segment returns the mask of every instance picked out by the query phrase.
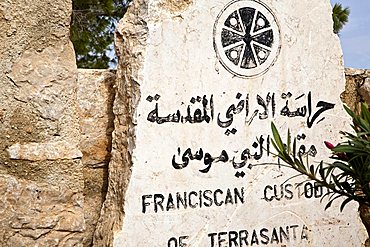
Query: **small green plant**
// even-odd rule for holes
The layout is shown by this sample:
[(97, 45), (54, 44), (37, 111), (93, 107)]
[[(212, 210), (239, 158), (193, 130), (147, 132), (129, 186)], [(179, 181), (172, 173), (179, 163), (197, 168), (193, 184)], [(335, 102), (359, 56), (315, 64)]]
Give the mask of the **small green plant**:
[(298, 176), (304, 176), (309, 180), (313, 180), (323, 187), (328, 189), (323, 198), (328, 197), (328, 202), (325, 209), (329, 208), (335, 200), (342, 198), (343, 200), (340, 207), (341, 212), (349, 202), (354, 201), (359, 203), (359, 209), (361, 218), (369, 234), (370, 232), (370, 189), (369, 185), (370, 181), (370, 113), (366, 104), (362, 104), (359, 113), (356, 113), (344, 105), (345, 109), (352, 119), (352, 125), (353, 133), (343, 131), (339, 133), (344, 137), (344, 141), (335, 146), (328, 142), (324, 144), (333, 151), (332, 159), (333, 163), (326, 163), (322, 161), (318, 164), (310, 164), (308, 158), (296, 153), (295, 146), (295, 138), (292, 146), (289, 130), (286, 143), (284, 143), (276, 127), (272, 122), (271, 126), (273, 135), (272, 143), (277, 152), (277, 156), (286, 163), (286, 166), (293, 169), (298, 172)]

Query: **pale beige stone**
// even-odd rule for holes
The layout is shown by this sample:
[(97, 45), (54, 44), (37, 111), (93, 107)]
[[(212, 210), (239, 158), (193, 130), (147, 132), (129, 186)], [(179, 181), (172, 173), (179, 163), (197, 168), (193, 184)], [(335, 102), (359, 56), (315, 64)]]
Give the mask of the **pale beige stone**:
[[(81, 243), (84, 235), (82, 233), (85, 229), (85, 223), (83, 215), (83, 197), (82, 193), (73, 191), (66, 187), (61, 187), (53, 186), (43, 183), (34, 183), (6, 175), (0, 175), (0, 187), (2, 206), (0, 212), (0, 237), (0, 246), (60, 246), (61, 242), (77, 237)], [(59, 238), (55, 238), (55, 233), (60, 234)], [(61, 245), (65, 247), (70, 245)], [(50, 244), (53, 240), (54, 244)]]
[(173, 13), (184, 11), (187, 8), (192, 4), (193, 0), (185, 0), (181, 1), (173, 0), (162, 0), (160, 4), (161, 8), (162, 8)]
[(84, 189), (82, 155), (78, 147), (80, 139), (77, 100), (77, 69), (73, 47), (69, 39), (72, 0), (36, 0), (31, 2), (24, 0), (7, 0), (0, 2), (0, 131), (0, 200), (0, 246), (7, 247), (23, 246), (27, 247), (38, 246), (76, 246), (89, 245), (84, 239), (86, 226), (83, 209), (83, 193)]
[(11, 159), (15, 159), (35, 161), (53, 160), (66, 159), (71, 159), (82, 158), (82, 153), (77, 147), (70, 143), (65, 141), (58, 141), (60, 142), (37, 143), (33, 143), (21, 144), (17, 143), (8, 148), (7, 150)]
[(79, 69), (78, 80), (77, 99), (78, 103), (81, 138), (79, 147), (83, 155), (82, 155), (84, 186), (84, 215), (86, 223), (86, 235), (85, 242), (92, 242), (92, 237), (99, 217), (102, 204), (105, 198), (107, 187), (108, 164), (110, 159), (113, 125), (113, 108), (114, 92), (113, 85), (115, 78), (115, 71), (105, 70)]
[(147, 26), (139, 24), (146, 22), (148, 8), (147, 1), (143, 0), (132, 1), (133, 8), (125, 15), (127, 22), (123, 20), (118, 24), (115, 41), (117, 55), (120, 62), (117, 73), (117, 78), (114, 85), (115, 93), (113, 112), (115, 116), (114, 123), (111, 158), (109, 166), (109, 170), (108, 181), (109, 185), (106, 198), (104, 202), (94, 236), (94, 246), (112, 246), (114, 238), (113, 234), (120, 230), (124, 214), (123, 209), (123, 204), (127, 188), (131, 175), (131, 153), (127, 150), (132, 150), (135, 145), (135, 136), (134, 131), (135, 121), (133, 117), (137, 104), (140, 99), (139, 88), (139, 83), (142, 77), (137, 73), (142, 65), (148, 29)]
[(80, 147), (83, 154), (82, 161), (85, 165), (94, 166), (98, 166), (108, 162), (110, 156), (111, 136), (113, 129), (113, 118), (114, 118), (112, 110), (114, 95), (113, 83), (115, 79), (115, 73), (111, 71), (105, 70), (79, 69), (78, 78), (78, 84), (77, 97), (79, 113), (79, 121), (81, 134)]
[(66, 139), (75, 140), (78, 136), (78, 124), (76, 116), (76, 104), (77, 70), (72, 43), (63, 41), (46, 48), (41, 52), (33, 50), (26, 50), (17, 62), (13, 65), (12, 70), (8, 77), (17, 88), (14, 98), (18, 101), (31, 105), (37, 112), (43, 121), (48, 125), (45, 134)]
[(370, 70), (349, 68), (345, 68), (346, 82), (346, 87), (344, 91), (341, 96), (343, 101), (352, 109), (359, 107), (360, 102), (366, 102), (370, 106)]

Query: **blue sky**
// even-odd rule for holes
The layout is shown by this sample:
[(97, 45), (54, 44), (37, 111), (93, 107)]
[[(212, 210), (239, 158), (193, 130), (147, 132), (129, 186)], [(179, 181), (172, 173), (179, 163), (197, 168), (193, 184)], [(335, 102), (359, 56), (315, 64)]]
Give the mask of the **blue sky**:
[(331, 0), (332, 6), (335, 3), (341, 3), (343, 7), (349, 7), (351, 12), (350, 11), (349, 21), (344, 27), (339, 34), (343, 51), (344, 57), (344, 61), (345, 67), (359, 68), (370, 69), (370, 0)]

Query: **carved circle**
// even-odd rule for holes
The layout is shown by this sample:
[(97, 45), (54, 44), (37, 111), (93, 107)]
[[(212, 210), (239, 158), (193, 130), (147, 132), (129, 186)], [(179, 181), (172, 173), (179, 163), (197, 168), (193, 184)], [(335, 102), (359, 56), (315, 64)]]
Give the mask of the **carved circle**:
[(280, 51), (280, 30), (276, 19), (272, 11), (263, 3), (256, 0), (234, 0), (226, 5), (217, 17), (214, 27), (213, 36), (214, 47), (217, 57), (226, 70), (235, 75), (241, 77), (255, 77), (263, 74), (275, 63)]

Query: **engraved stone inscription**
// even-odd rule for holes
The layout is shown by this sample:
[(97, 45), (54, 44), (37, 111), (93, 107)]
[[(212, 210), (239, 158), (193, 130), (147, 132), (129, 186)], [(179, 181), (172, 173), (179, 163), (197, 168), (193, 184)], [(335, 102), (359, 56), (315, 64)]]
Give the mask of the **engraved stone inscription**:
[(279, 53), (280, 45), (279, 28), (275, 17), (270, 9), (266, 5), (256, 1), (246, 0), (231, 1), (220, 13), (216, 20), (214, 28), (214, 47), (218, 58), (222, 65), (231, 73), (237, 76), (244, 77), (251, 77), (263, 74), (273, 65)]
[[(324, 210), (328, 198), (324, 196), (327, 190), (312, 181), (305, 181), (276, 157), (272, 141), (271, 123), (273, 122), (294, 154), (312, 164), (328, 160), (332, 152), (325, 147), (324, 141), (338, 142), (339, 131), (350, 125), (339, 97), (345, 86), (339, 41), (332, 31), (331, 9), (329, 1), (315, 0), (294, 2), (286, 0), (195, 0), (183, 11), (174, 13), (162, 8), (165, 1), (151, 0), (135, 1), (127, 13), (132, 15), (123, 20), (119, 33), (121, 58), (116, 95), (114, 145), (111, 173), (118, 177), (110, 182), (110, 196), (122, 191), (121, 197), (112, 197), (116, 202), (108, 210), (121, 210), (122, 215), (113, 236), (113, 246), (168, 247), (208, 247), (283, 246), (296, 247), (319, 246), (356, 247), (365, 242), (366, 232), (358, 220), (357, 205), (348, 205), (342, 213), (337, 206)], [(111, 222), (106, 222), (105, 228), (111, 227)]]

